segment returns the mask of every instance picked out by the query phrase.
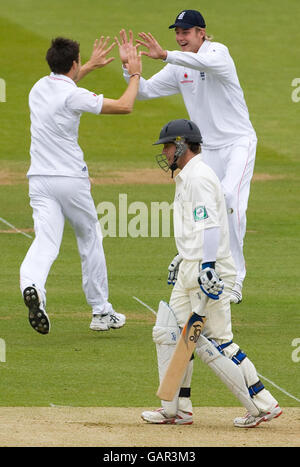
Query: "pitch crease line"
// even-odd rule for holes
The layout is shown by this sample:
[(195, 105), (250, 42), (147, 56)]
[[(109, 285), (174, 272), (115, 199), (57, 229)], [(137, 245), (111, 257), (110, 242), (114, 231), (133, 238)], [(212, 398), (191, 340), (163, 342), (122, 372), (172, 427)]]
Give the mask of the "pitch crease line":
[(141, 304), (149, 310), (156, 316), (157, 314), (152, 308), (138, 298), (134, 296), (132, 298), (139, 302)]
[(256, 374), (261, 378), (265, 380), (279, 390), (289, 397), (294, 399), (295, 400), (300, 403), (300, 399), (299, 399), (288, 392), (276, 384), (275, 383), (264, 376), (258, 373)]
[[(265, 380), (276, 388), (283, 393), (289, 397), (295, 400), (300, 403), (300, 399), (299, 399), (291, 394), (285, 390), (269, 379), (262, 375), (257, 372), (257, 375), (261, 378)], [(141, 300), (136, 297), (133, 296), (132, 298), (133, 298), (149, 310), (155, 315), (157, 314), (152, 308)]]
[(24, 232), (13, 225), (4, 219), (0, 217), (0, 221), (2, 222), (14, 230), (18, 233), (22, 234), (23, 235), (28, 238), (32, 239), (33, 237), (30, 235)]

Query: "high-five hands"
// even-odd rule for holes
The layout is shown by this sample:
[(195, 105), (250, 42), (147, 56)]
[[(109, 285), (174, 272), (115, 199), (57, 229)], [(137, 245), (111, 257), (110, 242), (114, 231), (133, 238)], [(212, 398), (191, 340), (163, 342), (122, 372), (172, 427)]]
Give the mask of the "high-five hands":
[[(136, 47), (142, 46), (148, 49), (148, 51), (141, 51), (139, 55), (145, 55), (151, 58), (156, 59), (165, 59), (167, 55), (167, 51), (163, 50), (163, 49), (158, 42), (152, 35), (151, 33), (146, 33), (142, 32), (138, 34), (142, 40), (138, 39), (137, 38), (135, 42), (137, 43)], [(115, 41), (119, 48), (119, 52), (121, 60), (124, 66), (127, 62), (128, 47), (133, 46), (133, 34), (132, 30), (129, 30), (128, 37), (126, 32), (123, 28), (119, 33), (120, 37), (120, 41), (116, 36)]]
[(119, 49), (120, 58), (124, 66), (128, 61), (128, 51), (130, 47), (133, 47), (133, 34), (131, 30), (129, 30), (129, 39), (127, 38), (127, 34), (125, 30), (123, 29), (119, 32), (120, 37), (120, 41), (116, 35), (115, 37), (115, 41), (118, 45)]
[(114, 42), (108, 46), (110, 38), (108, 35), (105, 39), (102, 35), (100, 39), (96, 39), (94, 43), (92, 53), (89, 60), (83, 65), (81, 67), (78, 74), (73, 80), (77, 83), (85, 76), (92, 71), (105, 66), (112, 62), (115, 58), (113, 57), (107, 58), (107, 56), (111, 50), (115, 47), (116, 43)]
[(88, 62), (91, 69), (96, 69), (105, 66), (115, 60), (115, 57), (107, 58), (108, 53), (117, 45), (114, 41), (109, 47), (108, 45), (110, 38), (108, 35), (105, 39), (102, 35), (100, 39), (96, 39), (93, 46), (93, 50), (90, 58)]
[(147, 52), (143, 51), (140, 53), (154, 59), (160, 59), (165, 60), (167, 56), (167, 51), (162, 48), (158, 42), (151, 33), (148, 33), (142, 32), (138, 34), (143, 40), (141, 40), (137, 39), (136, 41), (138, 44), (143, 46), (149, 50)]

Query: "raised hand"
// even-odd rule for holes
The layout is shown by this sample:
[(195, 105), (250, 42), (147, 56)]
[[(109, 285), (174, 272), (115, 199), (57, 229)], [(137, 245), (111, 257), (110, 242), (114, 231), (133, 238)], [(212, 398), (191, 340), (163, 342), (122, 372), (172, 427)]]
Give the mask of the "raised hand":
[(133, 46), (133, 34), (131, 30), (129, 30), (129, 40), (128, 40), (126, 31), (123, 29), (119, 32), (120, 37), (120, 41), (116, 35), (115, 37), (115, 41), (118, 45), (119, 49), (120, 58), (124, 66), (128, 61), (128, 50), (129, 46)]
[(141, 55), (142, 54), (137, 52), (137, 46), (135, 46), (131, 44), (129, 44), (127, 48), (127, 57), (128, 63), (125, 64), (126, 67), (128, 72), (131, 76), (133, 75), (137, 75), (141, 76), (142, 70), (142, 66)]
[(95, 40), (92, 53), (90, 58), (88, 62), (91, 69), (95, 69), (103, 67), (112, 62), (116, 58), (112, 57), (107, 59), (107, 56), (111, 50), (115, 47), (116, 43), (114, 41), (109, 47), (108, 45), (110, 38), (108, 35), (105, 39), (102, 35), (99, 40), (97, 39)]
[(143, 51), (140, 54), (145, 55), (151, 58), (156, 59), (161, 59), (165, 60), (167, 56), (167, 51), (162, 48), (158, 42), (152, 35), (151, 33), (145, 33), (143, 32), (138, 34), (143, 40), (136, 40), (137, 43), (147, 48), (149, 52)]

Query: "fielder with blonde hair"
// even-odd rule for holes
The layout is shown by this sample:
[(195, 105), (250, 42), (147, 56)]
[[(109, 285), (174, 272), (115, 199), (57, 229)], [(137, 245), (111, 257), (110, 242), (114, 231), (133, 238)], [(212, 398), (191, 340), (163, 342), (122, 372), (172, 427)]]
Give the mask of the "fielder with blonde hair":
[[(175, 30), (175, 37), (181, 51), (166, 51), (150, 33), (139, 33), (140, 39), (136, 42), (148, 49), (140, 53), (154, 59), (161, 59), (167, 65), (148, 80), (141, 78), (137, 99), (144, 100), (181, 93), (187, 110), (191, 120), (197, 124), (203, 136), (202, 154), (204, 162), (214, 170), (221, 182), (226, 201), (230, 232), (230, 245), (237, 272), (236, 280), (233, 286), (230, 299), (234, 303), (240, 303), (242, 299), (242, 287), (246, 272), (243, 250), (243, 242), (246, 230), (246, 213), (256, 154), (257, 139), (255, 131), (250, 121), (247, 107), (234, 64), (227, 47), (220, 43), (212, 41), (212, 37), (206, 34), (206, 23), (201, 13), (195, 10), (184, 10), (179, 13), (174, 23), (168, 27)], [(127, 49), (133, 38), (130, 31), (128, 41), (126, 33), (123, 29), (120, 33), (121, 41), (119, 45), (120, 56), (123, 63), (124, 78), (128, 81), (129, 76), (125, 66), (127, 62)]]

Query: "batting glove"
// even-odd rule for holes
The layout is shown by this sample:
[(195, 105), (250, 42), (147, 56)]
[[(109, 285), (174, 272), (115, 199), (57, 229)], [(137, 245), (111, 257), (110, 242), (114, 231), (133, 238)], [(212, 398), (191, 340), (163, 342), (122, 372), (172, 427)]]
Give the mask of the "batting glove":
[(175, 285), (177, 278), (180, 264), (183, 258), (180, 254), (177, 254), (173, 259), (168, 268), (169, 273), (168, 274), (168, 284), (171, 285), (169, 284)]
[(215, 300), (219, 299), (219, 297), (222, 293), (224, 288), (224, 284), (221, 278), (220, 279), (214, 268), (216, 263), (203, 263), (201, 271), (198, 278), (198, 282), (202, 291), (210, 298)]

